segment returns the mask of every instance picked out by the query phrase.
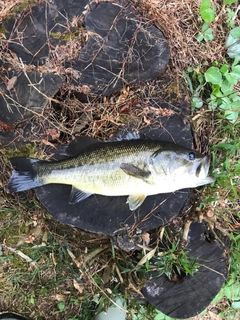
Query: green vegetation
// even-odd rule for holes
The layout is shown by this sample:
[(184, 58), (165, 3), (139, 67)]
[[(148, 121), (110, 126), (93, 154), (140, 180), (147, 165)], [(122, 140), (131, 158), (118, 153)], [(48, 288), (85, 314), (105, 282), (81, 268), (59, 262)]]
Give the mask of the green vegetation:
[(240, 69), (239, 58), (235, 58), (231, 64), (225, 63), (218, 67), (218, 62), (216, 62), (204, 72), (201, 66), (193, 67), (188, 67), (188, 75), (184, 74), (188, 82), (192, 96), (192, 109), (200, 108), (206, 105), (209, 110), (213, 110), (220, 111), (221, 115), (232, 123), (236, 123), (238, 119), (240, 110), (240, 97), (238, 91), (234, 88), (240, 79)]
[(176, 276), (180, 278), (183, 274), (188, 275), (193, 275), (200, 266), (196, 258), (189, 257), (186, 251), (182, 245), (181, 247), (181, 234), (179, 234), (172, 236), (170, 230), (163, 228), (162, 231), (164, 230), (164, 241), (163, 239), (164, 250), (163, 248), (159, 250), (159, 243), (155, 248), (151, 250), (147, 253), (143, 249), (143, 256), (140, 261), (137, 262), (133, 270), (137, 270), (141, 274), (145, 275), (146, 272), (150, 274), (150, 276), (153, 271), (157, 271), (158, 276), (166, 275), (170, 280)]
[[(205, 200), (201, 205), (208, 208), (210, 203), (215, 207), (214, 211), (218, 218), (228, 229), (233, 230), (230, 234), (231, 245), (229, 257), (230, 261), (230, 268), (228, 280), (222, 289), (212, 302), (213, 304), (218, 303), (225, 303), (223, 310), (217, 314), (222, 319), (235, 319), (239, 317), (240, 311), (240, 305), (239, 301), (240, 297), (240, 249), (239, 223), (240, 219), (239, 209), (240, 179), (240, 145), (239, 141), (240, 133), (240, 123), (239, 119), (240, 109), (240, 98), (238, 85), (240, 78), (240, 27), (234, 27), (234, 22), (235, 12), (230, 8), (226, 8), (227, 16), (226, 24), (230, 30), (225, 45), (227, 52), (227, 56), (220, 62), (216, 61), (211, 65), (198, 65), (188, 68), (187, 73), (184, 73), (184, 77), (189, 87), (191, 94), (192, 113), (196, 118), (209, 115), (204, 121), (205, 126), (212, 125), (214, 134), (210, 137), (210, 149), (212, 152), (212, 163), (213, 173), (216, 179), (215, 186), (205, 190)], [(200, 9), (200, 14), (204, 22), (201, 32), (198, 37), (198, 41), (212, 41), (214, 38), (211, 27), (213, 26), (215, 18), (215, 9), (211, 7), (210, 1), (203, 0)], [(222, 1), (226, 5), (237, 2), (231, 0)]]

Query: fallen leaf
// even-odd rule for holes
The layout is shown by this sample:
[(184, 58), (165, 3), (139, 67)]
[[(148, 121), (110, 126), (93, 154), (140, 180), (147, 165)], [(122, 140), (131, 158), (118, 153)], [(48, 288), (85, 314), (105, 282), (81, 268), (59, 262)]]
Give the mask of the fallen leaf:
[(144, 233), (143, 235), (142, 233), (142, 238), (144, 245), (148, 245), (150, 241), (150, 237), (149, 233)]
[(52, 143), (45, 139), (42, 139), (41, 142), (46, 145), (50, 146), (54, 148), (56, 148)]
[(156, 251), (156, 248), (158, 247), (156, 247), (149, 252), (138, 262), (137, 266), (140, 266), (146, 263), (146, 262), (151, 260), (151, 259), (154, 255)]
[(60, 132), (55, 129), (47, 129), (45, 133), (48, 135), (50, 135), (53, 140), (57, 140), (60, 136)]
[(7, 85), (7, 89), (9, 92), (12, 88), (13, 89), (14, 86), (16, 82), (17, 78), (17, 76), (14, 76), (10, 79), (9, 80)]
[(83, 290), (84, 288), (82, 284), (78, 282), (74, 279), (73, 281), (73, 285), (76, 290), (81, 294), (83, 293)]
[(31, 235), (29, 235), (29, 236), (25, 238), (25, 243), (33, 243), (33, 242), (35, 239), (35, 237)]
[(13, 129), (13, 125), (7, 124), (0, 120), (0, 126), (1, 126), (3, 131), (8, 132), (12, 130)]
[(56, 298), (57, 301), (63, 301), (65, 299), (65, 295), (61, 294), (56, 294), (55, 298)]

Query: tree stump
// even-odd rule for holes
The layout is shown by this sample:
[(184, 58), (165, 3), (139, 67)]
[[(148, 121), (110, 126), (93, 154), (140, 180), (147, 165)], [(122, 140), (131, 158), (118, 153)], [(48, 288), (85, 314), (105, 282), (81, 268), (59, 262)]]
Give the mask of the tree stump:
[(195, 222), (190, 227), (190, 231), (188, 236), (189, 242), (186, 248), (187, 254), (189, 258), (196, 259), (200, 266), (193, 276), (189, 275), (183, 275), (180, 281), (175, 282), (170, 280), (164, 275), (158, 276), (158, 272), (154, 271), (150, 276), (148, 280), (144, 285), (142, 291), (144, 296), (152, 305), (165, 314), (170, 317), (183, 319), (195, 316), (203, 311), (211, 302), (221, 289), (222, 286), (226, 280), (228, 275), (227, 264), (227, 258), (225, 250), (218, 241), (209, 239), (207, 230), (205, 225), (201, 223)]

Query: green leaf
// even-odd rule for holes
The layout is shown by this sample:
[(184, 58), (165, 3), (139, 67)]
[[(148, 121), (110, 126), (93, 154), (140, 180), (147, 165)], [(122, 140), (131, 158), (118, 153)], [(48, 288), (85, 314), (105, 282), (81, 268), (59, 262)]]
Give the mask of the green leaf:
[(169, 317), (162, 313), (161, 311), (157, 310), (156, 309), (157, 314), (154, 318), (154, 320), (170, 320), (173, 319)]
[(235, 13), (232, 9), (228, 8), (226, 8), (227, 14), (227, 23), (229, 28), (232, 28), (234, 26), (235, 22), (234, 17), (235, 17)]
[(240, 57), (235, 57), (235, 58), (232, 64), (232, 67), (238, 64), (240, 60)]
[(65, 307), (65, 303), (63, 302), (59, 302), (58, 305), (57, 305), (60, 312), (64, 311)]
[(199, 80), (200, 85), (203, 85), (204, 83), (204, 79), (202, 74), (200, 72), (197, 76), (198, 82)]
[(210, 0), (203, 0), (200, 7), (200, 14), (202, 18), (206, 23), (210, 23), (214, 21), (215, 17), (214, 11), (213, 10), (210, 6)]
[(236, 58), (240, 59), (240, 27), (237, 27), (231, 30), (229, 35), (227, 39), (225, 45), (226, 50), (227, 48), (227, 52), (229, 56), (229, 57), (234, 58), (238, 57)]
[(223, 297), (223, 290), (221, 290), (215, 297), (212, 301), (211, 303), (215, 303), (214, 304), (219, 302)]
[(191, 104), (194, 109), (197, 108), (199, 109), (200, 108), (203, 106), (203, 103), (200, 97), (195, 96), (195, 97), (192, 98), (192, 104)]
[(216, 109), (218, 105), (216, 101), (217, 100), (210, 100), (208, 104), (208, 109), (211, 110), (215, 110)]
[(230, 109), (231, 102), (229, 98), (227, 97), (225, 97), (221, 99), (222, 103), (222, 104), (219, 105), (219, 108), (224, 110), (226, 109)]
[(237, 120), (238, 118), (239, 113), (236, 111), (233, 111), (229, 112), (225, 112), (226, 118), (228, 120), (232, 123), (234, 124)]
[(205, 41), (212, 41), (214, 38), (213, 33), (213, 29), (212, 28), (208, 28), (204, 34), (204, 37)]
[(215, 84), (221, 85), (222, 81), (222, 74), (219, 69), (220, 68), (214, 67), (210, 67), (205, 73), (205, 77), (206, 81), (210, 83)]
[(237, 0), (223, 0), (224, 5), (229, 4), (231, 4), (237, 2)]
[(236, 39), (240, 39), (240, 27), (237, 27), (233, 28), (230, 32), (231, 36)]
[(238, 80), (238, 75), (235, 74), (231, 72), (232, 73), (229, 73), (225, 75), (227, 81), (229, 82), (229, 86), (231, 87), (231, 91), (233, 90), (233, 86), (236, 85), (239, 79)]
[(222, 94), (220, 85), (214, 85), (213, 87), (212, 94), (217, 97), (222, 97), (223, 95)]
[(240, 101), (235, 101), (231, 103), (232, 110), (233, 109), (238, 109), (239, 112), (240, 110)]
[(221, 88), (221, 90), (224, 95), (228, 95), (232, 93), (233, 86), (232, 88), (232, 86), (226, 78), (222, 83)]
[(197, 41), (201, 42), (204, 38), (203, 34), (201, 32), (199, 35), (198, 33), (197, 40)]
[(201, 16), (203, 20), (207, 23), (209, 23), (213, 22), (215, 18), (215, 14), (213, 10), (214, 9), (208, 8), (207, 9), (200, 11)]
[(237, 66), (232, 67), (231, 75), (234, 76), (237, 81), (240, 79), (240, 65), (235, 65)]
[(237, 302), (233, 302), (231, 306), (232, 306), (232, 308), (236, 309), (240, 309), (240, 301), (235, 301)]
[(209, 26), (209, 24), (205, 22), (204, 22), (202, 26), (202, 32), (204, 33), (208, 30)]
[(205, 10), (209, 8), (210, 6), (210, 0), (202, 0), (202, 2), (200, 6), (200, 12)]
[(205, 22), (204, 23), (202, 26), (202, 28), (201, 33), (198, 34), (197, 39), (200, 43), (203, 39), (206, 41), (210, 41), (214, 39), (213, 33), (213, 29), (211, 28), (209, 28), (209, 24)]
[(224, 74), (228, 72), (229, 68), (227, 64), (223, 64), (220, 69), (221, 73)]
[(34, 304), (35, 302), (35, 297), (33, 296), (32, 295), (28, 301), (29, 304)]

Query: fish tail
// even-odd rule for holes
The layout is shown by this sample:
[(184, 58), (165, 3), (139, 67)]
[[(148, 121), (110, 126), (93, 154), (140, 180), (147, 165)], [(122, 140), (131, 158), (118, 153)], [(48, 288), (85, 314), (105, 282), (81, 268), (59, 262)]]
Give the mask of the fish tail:
[(41, 186), (43, 184), (38, 180), (37, 176), (37, 172), (35, 164), (41, 161), (36, 159), (31, 158), (19, 157), (14, 157), (9, 159), (12, 166), (14, 169), (8, 183), (8, 190), (13, 193), (27, 190)]

